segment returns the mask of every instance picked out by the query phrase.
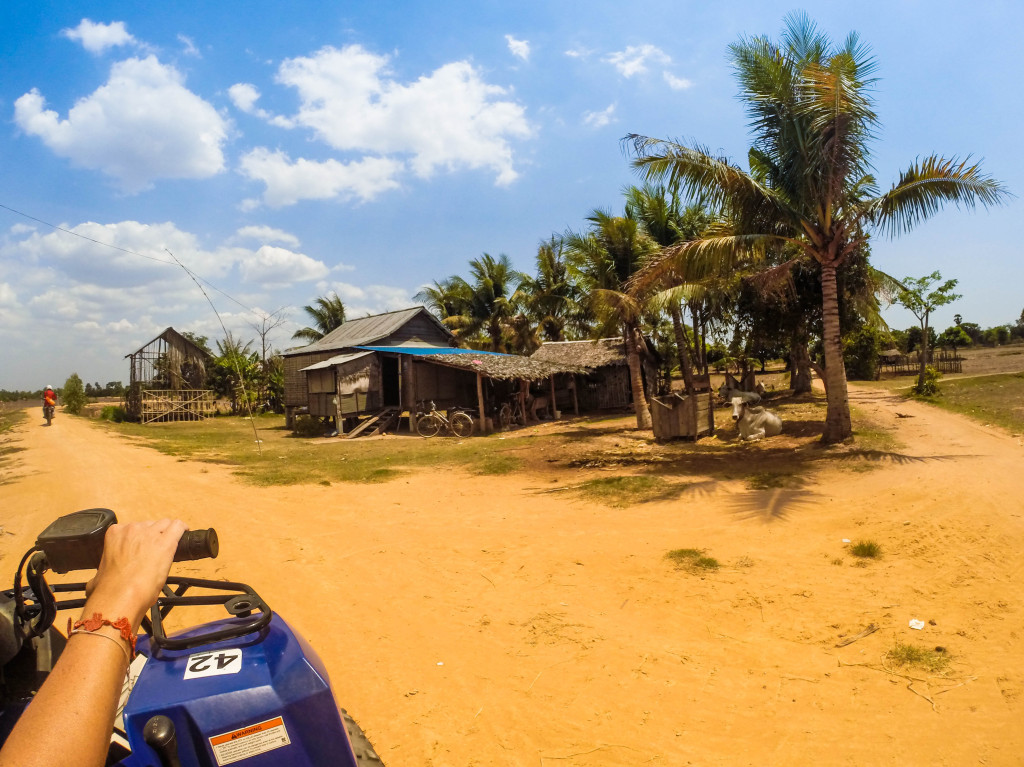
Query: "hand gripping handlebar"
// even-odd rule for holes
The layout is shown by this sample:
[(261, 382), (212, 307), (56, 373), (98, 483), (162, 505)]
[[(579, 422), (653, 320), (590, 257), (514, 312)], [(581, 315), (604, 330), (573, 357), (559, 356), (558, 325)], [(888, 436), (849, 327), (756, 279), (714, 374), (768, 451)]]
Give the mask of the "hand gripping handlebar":
[[(114, 512), (108, 509), (97, 508), (75, 512), (58, 518), (39, 535), (35, 546), (44, 553), (49, 568), (58, 573), (65, 573), (72, 570), (97, 569), (102, 558), (104, 538), (107, 528), (118, 521)], [(218, 557), (219, 543), (215, 529), (186, 530), (179, 541), (174, 557), (175, 562)]]

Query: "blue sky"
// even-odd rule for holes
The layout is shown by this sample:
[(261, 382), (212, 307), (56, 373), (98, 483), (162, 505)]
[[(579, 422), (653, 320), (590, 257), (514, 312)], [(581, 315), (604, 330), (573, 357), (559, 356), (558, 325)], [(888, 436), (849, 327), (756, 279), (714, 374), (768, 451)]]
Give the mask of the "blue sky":
[[(593, 208), (622, 211), (622, 188), (637, 181), (619, 141), (627, 133), (693, 140), (741, 161), (750, 143), (725, 49), (742, 35), (778, 35), (787, 12), (804, 9), (835, 39), (857, 30), (880, 62), (876, 106), (883, 126), (874, 149), (876, 176), (887, 187), (917, 155), (973, 155), (1015, 194), (1024, 194), (1022, 61), (1018, 53), (1024, 5), (1008, 1), (771, 2), (486, 2), (269, 2), (265, 0), (163, 3), (5, 0), (0, 12), (0, 205), (148, 258), (101, 246), (0, 208), (0, 388), (36, 388), (78, 372), (85, 381), (128, 380), (125, 356), (168, 326), (220, 338), (220, 324), (202, 293), (167, 251), (215, 287), (206, 289), (228, 327), (250, 339), (259, 313), (282, 310), (289, 319), (270, 338), (281, 349), (304, 320), (300, 307), (333, 289), (354, 315), (407, 307), (421, 285), (465, 270), (470, 258), (507, 253), (522, 270), (531, 270), (539, 240), (578, 228)], [(1004, 208), (972, 213), (950, 209), (899, 241), (874, 240), (874, 264), (898, 277), (940, 272), (959, 279), (962, 299), (932, 319), (941, 330), (956, 313), (985, 327), (1014, 321), (1024, 308), (1024, 267), (1015, 235), (1022, 202), (1016, 197)], [(885, 314), (895, 328), (915, 322), (902, 311)]]

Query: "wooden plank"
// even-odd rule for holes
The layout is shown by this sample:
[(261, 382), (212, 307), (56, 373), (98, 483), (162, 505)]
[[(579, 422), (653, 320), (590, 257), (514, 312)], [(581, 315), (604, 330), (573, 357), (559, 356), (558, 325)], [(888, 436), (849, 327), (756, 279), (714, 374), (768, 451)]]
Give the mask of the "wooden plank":
[(482, 435), (490, 434), (487, 425), (487, 418), (486, 414), (482, 380), (483, 380), (482, 374), (478, 372), (476, 375), (476, 387), (478, 406), (478, 411), (480, 419), (480, 424), (479, 428)]

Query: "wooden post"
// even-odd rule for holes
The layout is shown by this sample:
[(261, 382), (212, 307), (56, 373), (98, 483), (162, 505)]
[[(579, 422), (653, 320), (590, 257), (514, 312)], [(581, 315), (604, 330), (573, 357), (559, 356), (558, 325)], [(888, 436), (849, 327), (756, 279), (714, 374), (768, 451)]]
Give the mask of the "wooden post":
[(574, 415), (579, 417), (579, 408), (577, 394), (578, 383), (577, 376), (574, 372), (570, 379), (570, 384), (572, 392)]
[(406, 357), (408, 378), (407, 393), (408, 402), (405, 403), (409, 413), (408, 421), (410, 433), (416, 434), (417, 418), (416, 408), (417, 406), (417, 392), (415, 372), (415, 363), (411, 356)]
[(556, 391), (554, 374), (549, 376), (550, 390), (551, 397), (550, 398), (550, 407), (549, 407), (551, 419), (554, 420), (559, 418), (560, 414), (557, 409)]
[(529, 381), (520, 379), (520, 384), (518, 396), (520, 407), (522, 414), (522, 425), (526, 425), (528, 423), (529, 419), (526, 409), (526, 403), (529, 386)]
[(479, 430), (481, 435), (485, 435), (489, 433), (487, 429), (487, 419), (483, 391), (482, 374), (478, 372), (476, 378), (476, 382), (479, 418)]

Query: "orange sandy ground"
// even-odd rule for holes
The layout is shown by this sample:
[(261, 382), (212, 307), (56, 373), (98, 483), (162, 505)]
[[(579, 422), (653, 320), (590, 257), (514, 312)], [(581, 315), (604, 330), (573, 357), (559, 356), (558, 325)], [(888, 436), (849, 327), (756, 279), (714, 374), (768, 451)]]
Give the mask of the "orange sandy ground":
[[(699, 477), (676, 499), (617, 510), (546, 490), (602, 471), (559, 468), (497, 478), (423, 471), (386, 484), (258, 488), (243, 484), (224, 467), (177, 460), (110, 434), (81, 419), (61, 417), (47, 430), (33, 417), (7, 440), (21, 448), (0, 478), (0, 568), (7, 579), (36, 534), (54, 517), (83, 507), (110, 506), (123, 521), (175, 514), (195, 527), (216, 526), (223, 545), (219, 560), (180, 567), (178, 572), (248, 581), (309, 640), (327, 664), (338, 699), (363, 726), (388, 767), (407, 765), (1017, 765), (1024, 764), (1024, 564), (1024, 447), (1019, 439), (886, 393), (852, 388), (851, 397), (861, 412), (895, 430), (902, 449), (814, 463), (801, 487), (752, 491), (742, 477)], [(884, 656), (897, 640), (926, 648), (945, 647), (953, 662), (943, 675), (888, 669)], [(664, 553), (684, 546), (704, 549), (724, 566), (704, 577), (673, 568)], [(877, 540), (885, 556), (862, 567), (845, 549), (843, 538)], [(785, 447), (787, 436), (742, 449), (757, 473), (762, 449)], [(841, 649), (835, 644), (874, 623), (880, 630)], [(912, 617), (926, 621), (923, 632), (907, 628)]]

